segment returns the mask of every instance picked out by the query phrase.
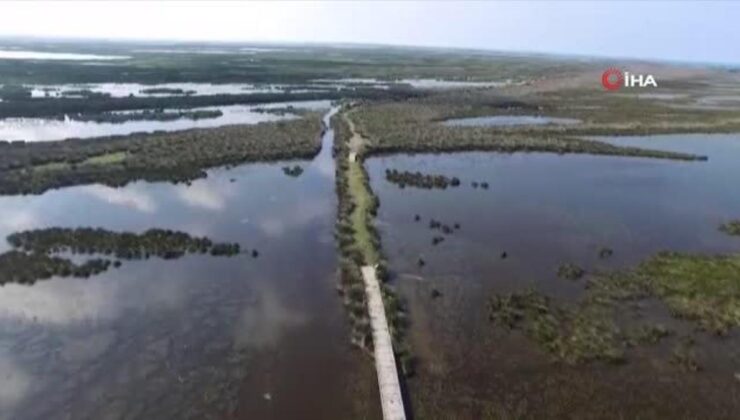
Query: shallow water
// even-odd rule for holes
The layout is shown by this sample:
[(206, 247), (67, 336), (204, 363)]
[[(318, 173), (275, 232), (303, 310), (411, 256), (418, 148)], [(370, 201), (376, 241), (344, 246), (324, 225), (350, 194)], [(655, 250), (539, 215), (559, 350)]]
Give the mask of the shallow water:
[[(195, 96), (204, 95), (212, 95), (262, 93), (277, 93), (282, 92), (290, 85), (269, 85), (239, 84), (235, 83), (227, 84), (195, 83), (169, 83), (149, 85), (137, 83), (100, 83), (98, 84), (41, 85), (30, 85), (31, 94), (33, 98), (52, 97), (76, 97), (72, 95), (64, 95), (65, 92), (84, 90), (89, 90), (93, 92), (107, 94), (113, 97), (127, 97), (132, 95), (139, 97), (159, 97), (191, 95)], [(149, 93), (144, 90), (156, 88), (181, 89), (184, 93), (179, 94), (167, 93)]]
[(121, 60), (131, 58), (126, 56), (96, 55), (92, 54), (68, 53), (46, 52), (18, 50), (0, 50), (0, 59), (34, 60), (70, 60), (74, 61), (81, 60)]
[[(326, 132), (321, 153), (311, 161), (253, 164), (210, 170), (207, 178), (194, 181), (191, 186), (138, 182), (119, 189), (96, 185), (66, 188), (35, 196), (0, 197), (0, 237), (21, 229), (49, 226), (88, 226), (139, 232), (154, 227), (176, 229), (222, 241), (234, 241), (261, 254), (256, 259), (242, 254), (228, 259), (197, 255), (174, 260), (125, 261), (122, 267), (88, 279), (56, 278), (27, 286), (8, 284), (0, 288), (0, 418), (35, 419), (60, 418), (275, 418), (353, 418), (358, 386), (374, 383), (374, 377), (366, 375), (370, 363), (349, 346), (343, 309), (334, 289), (336, 261), (333, 229), (335, 220), (334, 169), (331, 153), (333, 131)], [(306, 170), (298, 179), (284, 175), (281, 166), (299, 164)]]
[(118, 123), (104, 123), (88, 121), (38, 119), (40, 118), (9, 118), (0, 120), (0, 140), (23, 140), (28, 142), (61, 140), (69, 138), (87, 138), (128, 134), (142, 132), (150, 133), (156, 131), (177, 131), (195, 128), (204, 128), (240, 124), (256, 124), (262, 122), (291, 119), (297, 117), (292, 114), (279, 115), (257, 111), (261, 108), (278, 108), (292, 106), (296, 108), (316, 110), (329, 107), (329, 101), (300, 101), (257, 105), (236, 105), (198, 108), (189, 109), (193, 111), (204, 110), (220, 110), (224, 114), (219, 117), (200, 119), (196, 120), (185, 118), (169, 121), (143, 120), (129, 121)]
[(449, 126), (480, 126), (484, 127), (497, 126), (541, 125), (552, 124), (575, 124), (580, 123), (580, 120), (567, 118), (563, 118), (529, 115), (501, 115), (497, 116), (489, 116), (465, 118), (460, 118), (445, 120), (443, 124)]
[[(580, 155), (463, 153), (443, 155), (405, 155), (371, 158), (367, 162), (372, 188), (380, 198), (378, 221), (384, 252), (388, 257), (395, 284), (409, 304), (411, 324), (408, 335), (419, 362), (418, 375), (408, 381), (413, 410), (418, 418), (480, 418), (493, 417), (576, 418), (695, 417), (730, 418), (740, 409), (735, 371), (740, 370), (739, 340), (736, 332), (726, 339), (697, 335), (702, 347), (699, 356), (705, 370), (697, 374), (684, 373), (670, 363), (670, 345), (630, 351), (623, 367), (597, 364), (573, 367), (554, 362), (550, 356), (519, 333), (508, 333), (489, 324), (486, 302), (492, 294), (522, 291), (530, 286), (563, 303), (573, 303), (583, 292), (584, 284), (557, 278), (557, 266), (570, 261), (590, 271), (630, 267), (657, 251), (740, 252), (740, 240), (719, 232), (718, 224), (740, 216), (740, 198), (735, 181), (740, 178), (740, 135), (677, 135), (610, 139), (616, 143), (696, 153), (709, 156), (708, 162), (679, 162), (647, 159)], [(460, 177), (462, 186), (443, 190), (401, 189), (385, 180), (386, 168)], [(440, 233), (428, 228), (430, 218), (462, 227), (435, 247), (431, 238)], [(673, 326), (664, 308), (658, 306), (644, 312)], [(599, 259), (598, 250), (605, 245), (615, 250), (611, 259)], [(682, 332), (691, 333), (694, 324), (675, 321)], [(489, 189), (472, 188), (472, 181), (490, 183)], [(431, 298), (433, 288), (443, 293), (440, 298)], [(427, 262), (423, 268), (416, 263), (420, 257)], [(414, 222), (415, 213), (421, 216), (421, 222)]]

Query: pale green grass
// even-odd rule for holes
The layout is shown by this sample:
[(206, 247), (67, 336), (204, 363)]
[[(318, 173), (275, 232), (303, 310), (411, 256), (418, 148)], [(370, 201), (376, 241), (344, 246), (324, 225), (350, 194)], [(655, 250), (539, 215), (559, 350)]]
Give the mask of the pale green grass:
[(124, 161), (127, 156), (127, 152), (114, 152), (101, 155), (91, 157), (82, 162), (83, 165), (102, 165), (120, 163)]
[(349, 172), (348, 176), (349, 184), (349, 191), (356, 206), (351, 215), (351, 219), (355, 234), (355, 244), (362, 253), (367, 264), (376, 264), (379, 260), (378, 251), (373, 243), (372, 236), (368, 228), (370, 222), (367, 216), (372, 203), (372, 198), (369, 191), (366, 189), (364, 179), (365, 175), (360, 162), (349, 162)]

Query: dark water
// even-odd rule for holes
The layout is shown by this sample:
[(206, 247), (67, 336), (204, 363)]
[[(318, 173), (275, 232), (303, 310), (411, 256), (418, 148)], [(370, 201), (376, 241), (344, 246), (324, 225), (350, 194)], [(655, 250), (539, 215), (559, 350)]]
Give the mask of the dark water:
[[(736, 186), (740, 175), (740, 135), (677, 135), (646, 138), (620, 138), (614, 142), (698, 153), (710, 156), (708, 162), (678, 162), (647, 159), (545, 154), (498, 154), (472, 153), (379, 157), (367, 161), (373, 187), (381, 202), (378, 219), (383, 246), (395, 276), (395, 283), (410, 306), (410, 341), (419, 360), (419, 374), (408, 382), (414, 412), (418, 418), (612, 418), (659, 417), (734, 418), (740, 409), (740, 385), (733, 374), (740, 370), (740, 342), (735, 331), (726, 339), (697, 335), (702, 349), (698, 355), (704, 371), (686, 374), (668, 362), (671, 346), (628, 352), (628, 363), (622, 366), (595, 364), (571, 367), (553, 361), (551, 357), (522, 335), (494, 328), (487, 319), (486, 301), (492, 294), (519, 291), (531, 286), (563, 303), (572, 302), (583, 293), (583, 284), (556, 278), (557, 266), (568, 261), (593, 271), (628, 267), (661, 250), (705, 252), (740, 252), (740, 240), (717, 231), (720, 223), (740, 216), (740, 195)], [(461, 187), (442, 190), (400, 189), (383, 178), (387, 168), (457, 176), (463, 181)], [(429, 218), (462, 226), (442, 243), (433, 247), (431, 238), (439, 233), (428, 228)], [(663, 307), (645, 311), (663, 322), (672, 322)], [(597, 254), (602, 245), (614, 249), (614, 257), (602, 261)], [(691, 333), (694, 325), (682, 322), (678, 332)], [(473, 181), (490, 183), (489, 190), (471, 187)], [(430, 292), (436, 288), (443, 296), (433, 300)], [(422, 269), (416, 264), (420, 256), (427, 262)], [(421, 216), (421, 222), (414, 222), (415, 213)]]
[(222, 241), (234, 241), (260, 252), (259, 257), (215, 258), (197, 255), (174, 261), (153, 260), (124, 263), (122, 267), (88, 279), (53, 279), (30, 286), (6, 285), (0, 288), (0, 418), (30, 419), (171, 418), (303, 418), (308, 419), (355, 418), (359, 398), (376, 401), (372, 394), (375, 381), (370, 362), (349, 346), (343, 310), (335, 291), (336, 252), (332, 234), (335, 221), (334, 166), (330, 151), (334, 132), (328, 131), (321, 154), (311, 162), (289, 162), (303, 166), (305, 171), (298, 179), (284, 175), (279, 164), (258, 164), (209, 171), (209, 177), (186, 185), (134, 183), (120, 190), (97, 185), (61, 189), (38, 196), (0, 198), (0, 237), (17, 230), (47, 226), (89, 226), (138, 232), (153, 227), (176, 229)]
[(443, 124), (449, 126), (482, 126), (486, 127), (495, 126), (508, 126), (531, 125), (562, 124), (577, 124), (581, 120), (566, 118), (562, 118), (528, 115), (501, 115), (499, 116), (489, 116), (451, 119), (444, 121)]

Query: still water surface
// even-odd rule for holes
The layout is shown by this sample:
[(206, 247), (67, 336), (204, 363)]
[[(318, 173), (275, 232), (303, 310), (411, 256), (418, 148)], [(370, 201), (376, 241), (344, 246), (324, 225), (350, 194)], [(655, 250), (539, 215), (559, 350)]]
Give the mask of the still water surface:
[[(179, 418), (304, 418), (308, 419), (353, 418), (357, 384), (373, 383), (368, 361), (349, 346), (343, 310), (334, 290), (336, 261), (333, 231), (335, 219), (334, 168), (331, 150), (333, 131), (325, 134), (321, 153), (312, 161), (244, 165), (231, 169), (215, 169), (189, 186), (139, 182), (117, 189), (96, 185), (66, 188), (39, 195), (0, 197), (0, 237), (18, 230), (49, 226), (88, 226), (139, 232), (153, 227), (174, 229), (259, 249), (260, 257), (213, 258), (194, 254), (175, 261), (153, 260), (124, 262), (122, 267), (88, 279), (56, 278), (27, 286), (8, 284), (0, 288), (0, 418), (22, 419)], [(306, 171), (297, 179), (282, 174), (281, 165), (300, 164)]]
[[(494, 293), (520, 292), (531, 287), (566, 305), (581, 296), (585, 283), (563, 280), (556, 276), (558, 265), (570, 261), (590, 271), (629, 267), (660, 250), (721, 253), (740, 252), (740, 240), (719, 232), (719, 223), (740, 217), (740, 196), (738, 192), (740, 135), (676, 135), (612, 139), (614, 143), (708, 155), (708, 162), (688, 162), (582, 155), (465, 153), (441, 155), (402, 155), (373, 158), (367, 161), (372, 187), (381, 201), (378, 218), (383, 246), (397, 285), (409, 305), (411, 324), (409, 332), (414, 353), (419, 357), (418, 375), (408, 381), (413, 410), (418, 418), (524, 418), (656, 418), (732, 418), (740, 409), (740, 389), (733, 373), (740, 370), (740, 341), (735, 333), (723, 340), (698, 334), (702, 373), (685, 373), (669, 362), (672, 345), (629, 351), (625, 366), (593, 365), (571, 367), (560, 364), (519, 333), (510, 333), (493, 327), (487, 319), (487, 299)], [(385, 180), (386, 168), (460, 177), (462, 186), (443, 190), (401, 189)], [(673, 321), (664, 308), (647, 306), (644, 313), (684, 334), (692, 334), (694, 324)], [(460, 223), (461, 228), (435, 247), (431, 239), (440, 232), (428, 228), (430, 217), (448, 224)], [(615, 250), (612, 259), (600, 259), (597, 254), (603, 245)], [(473, 188), (473, 181), (490, 183), (489, 189)], [(439, 298), (432, 297), (432, 289), (442, 292)], [(418, 267), (420, 256), (427, 265)]]
[[(29, 142), (40, 141), (53, 141), (71, 138), (88, 138), (139, 133), (149, 133), (157, 131), (177, 131), (195, 128), (206, 128), (240, 124), (256, 124), (262, 122), (282, 120), (296, 118), (295, 114), (288, 113), (280, 115), (266, 112), (259, 112), (259, 109), (278, 108), (293, 106), (294, 108), (315, 110), (329, 107), (329, 100), (316, 100), (265, 104), (257, 105), (237, 105), (195, 108), (187, 111), (212, 110), (220, 110), (223, 115), (213, 118), (194, 119), (184, 118), (170, 121), (142, 120), (128, 121), (117, 123), (86, 121), (79, 121), (72, 119), (9, 118), (0, 120), (0, 139), (9, 141), (22, 140)], [(165, 112), (178, 110), (166, 110)]]

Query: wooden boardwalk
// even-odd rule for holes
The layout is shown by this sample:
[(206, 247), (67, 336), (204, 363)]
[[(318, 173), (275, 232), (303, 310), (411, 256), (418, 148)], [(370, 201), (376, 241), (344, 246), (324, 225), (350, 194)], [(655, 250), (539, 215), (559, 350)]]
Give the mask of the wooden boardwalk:
[(363, 266), (362, 271), (368, 302), (368, 308), (373, 335), (375, 363), (378, 379), (383, 416), (384, 420), (405, 420), (406, 418), (390, 332), (385, 313), (380, 284), (377, 278), (375, 266)]

